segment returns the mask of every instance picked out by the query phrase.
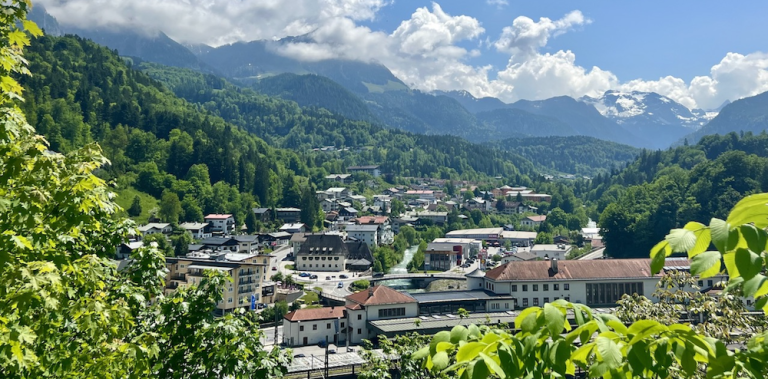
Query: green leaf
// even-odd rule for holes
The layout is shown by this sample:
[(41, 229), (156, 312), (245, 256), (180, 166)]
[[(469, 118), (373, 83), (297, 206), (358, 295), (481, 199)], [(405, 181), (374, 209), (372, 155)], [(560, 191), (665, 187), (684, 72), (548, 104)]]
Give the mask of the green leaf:
[(753, 296), (755, 298), (767, 295), (768, 293), (768, 282), (764, 281), (763, 281), (759, 288), (756, 291)]
[(545, 304), (543, 310), (546, 326), (550, 333), (550, 335), (554, 338), (563, 332), (565, 320), (565, 315), (557, 308), (550, 304)]
[(476, 360), (469, 364), (468, 369), (467, 367), (468, 378), (475, 379), (488, 379), (490, 372), (484, 360)]
[(732, 280), (736, 278), (740, 278), (741, 276), (735, 262), (735, 253), (727, 253), (722, 256), (724, 262), (726, 267), (727, 272), (731, 279)]
[(759, 194), (748, 196), (738, 202), (731, 211), (726, 221), (731, 225), (738, 226), (743, 224), (752, 223), (759, 228), (765, 228), (768, 224), (768, 192)]
[(627, 330), (627, 334), (633, 336), (632, 340), (628, 344), (633, 345), (646, 338), (652, 335), (656, 335), (668, 330), (668, 327), (654, 320), (639, 320), (632, 324)]
[(601, 361), (605, 363), (611, 369), (615, 369), (621, 365), (623, 357), (620, 347), (612, 340), (606, 337), (598, 336), (595, 343), (596, 343), (597, 351)]
[(757, 292), (762, 286), (765, 282), (766, 277), (760, 274), (757, 274), (752, 277), (744, 282), (743, 287), (744, 297), (758, 297)]
[(666, 257), (672, 253), (671, 247), (669, 246), (669, 242), (665, 241), (661, 241), (654, 246), (651, 250), (651, 269), (653, 274), (657, 274), (663, 269), (665, 262)]
[(695, 256), (708, 250), (712, 240), (711, 237), (711, 232), (709, 228), (706, 228), (694, 233), (697, 235), (696, 243), (692, 249), (688, 250), (688, 257), (692, 258)]
[(435, 334), (435, 335), (430, 343), (430, 353), (431, 355), (435, 355), (437, 351), (436, 350), (437, 345), (441, 342), (450, 342), (450, 333), (447, 331), (442, 331)]
[(501, 344), (498, 350), (498, 354), (500, 361), (500, 363), (504, 371), (509, 376), (514, 378), (520, 376), (520, 371), (518, 361), (515, 356), (513, 350), (509, 346), (505, 344)]
[(439, 342), (436, 346), (436, 351), (439, 352), (446, 351), (452, 349), (454, 346), (454, 344), (447, 342)]
[(709, 252), (701, 253), (693, 258), (691, 262), (691, 274), (700, 276), (702, 278), (707, 278), (715, 275), (720, 272), (720, 260), (721, 254), (716, 251), (711, 251)]
[(595, 346), (595, 343), (584, 343), (582, 340), (582, 346), (575, 351), (571, 354), (571, 360), (587, 364), (590, 356)]
[(432, 358), (433, 369), (439, 371), (444, 369), (448, 366), (450, 361), (448, 354), (444, 351), (440, 351), (435, 354)]
[(422, 360), (428, 356), (430, 352), (430, 350), (429, 346), (425, 346), (412, 354), (411, 357), (412, 359), (417, 361)]
[(476, 325), (472, 324), (468, 327), (469, 332), (469, 336), (472, 338), (478, 339), (481, 337), (481, 333), (480, 329)]
[(459, 325), (457, 325), (451, 330), (450, 335), (450, 339), (451, 343), (456, 344), (460, 342), (461, 341), (466, 341), (469, 334), (469, 330), (463, 326)]
[(481, 351), (488, 345), (480, 342), (469, 342), (460, 347), (456, 355), (456, 361), (461, 362), (470, 361), (476, 358)]
[(482, 357), (482, 358), (485, 363), (490, 370), (498, 375), (501, 379), (505, 379), (506, 377), (504, 370), (500, 367), (498, 363), (494, 361), (491, 357), (482, 352), (478, 354)]
[(531, 307), (522, 311), (515, 319), (515, 328), (527, 332), (532, 332), (536, 327), (537, 322), (536, 320), (538, 311), (542, 308), (536, 307)]
[(745, 248), (738, 248), (735, 253), (735, 264), (740, 274), (745, 280), (749, 280), (763, 269), (761, 257)]
[(694, 247), (696, 242), (696, 236), (693, 231), (685, 229), (674, 229), (664, 238), (669, 244), (673, 252), (686, 252)]
[(749, 249), (754, 252), (759, 254), (765, 250), (768, 236), (764, 230), (756, 228), (756, 227), (750, 224), (739, 226), (739, 229), (742, 236), (746, 242)]
[(722, 220), (716, 218), (712, 218), (710, 222), (710, 226), (712, 242), (719, 251), (724, 254), (726, 253), (727, 249), (730, 227), (729, 224)]

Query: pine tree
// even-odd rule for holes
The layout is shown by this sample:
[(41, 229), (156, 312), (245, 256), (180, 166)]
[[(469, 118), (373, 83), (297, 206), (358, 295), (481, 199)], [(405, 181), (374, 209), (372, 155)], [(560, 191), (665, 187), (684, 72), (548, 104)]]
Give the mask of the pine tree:
[(138, 195), (134, 197), (131, 205), (127, 211), (130, 217), (139, 217), (142, 212), (140, 197)]

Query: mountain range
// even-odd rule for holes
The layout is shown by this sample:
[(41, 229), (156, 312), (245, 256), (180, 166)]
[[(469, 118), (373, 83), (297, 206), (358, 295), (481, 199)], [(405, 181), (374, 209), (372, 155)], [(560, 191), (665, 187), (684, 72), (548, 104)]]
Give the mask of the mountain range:
[[(760, 129), (765, 122), (759, 116), (766, 110), (757, 110), (746, 125), (730, 124), (745, 121), (733, 116), (717, 119), (718, 110), (691, 110), (669, 98), (652, 92), (630, 92), (608, 91), (601, 96), (574, 98), (563, 96), (542, 100), (522, 100), (509, 104), (492, 97), (476, 98), (466, 91), (437, 91), (429, 93), (410, 88), (381, 63), (332, 59), (316, 62), (304, 62), (278, 54), (281, 44), (305, 40), (302, 36), (272, 41), (241, 42), (215, 47), (204, 45), (182, 45), (162, 33), (148, 35), (129, 30), (79, 29), (62, 27), (40, 7), (30, 17), (55, 34), (77, 34), (118, 51), (123, 56), (136, 57), (142, 60), (219, 75), (239, 85), (250, 87), (265, 94), (295, 101), (299, 106), (321, 107), (349, 118), (422, 134), (451, 134), (482, 143), (510, 138), (583, 135), (643, 148), (664, 149), (687, 138), (691, 143), (708, 133)], [(734, 105), (724, 104), (723, 113)], [(737, 111), (744, 115), (753, 113)]]

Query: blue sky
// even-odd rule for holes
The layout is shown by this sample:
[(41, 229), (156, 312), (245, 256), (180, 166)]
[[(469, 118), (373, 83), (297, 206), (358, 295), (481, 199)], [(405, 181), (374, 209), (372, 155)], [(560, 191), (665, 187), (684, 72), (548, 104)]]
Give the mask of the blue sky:
[[(537, 21), (541, 16), (556, 19), (569, 12), (578, 9), (591, 20), (590, 24), (552, 39), (544, 51), (571, 50), (576, 53), (578, 65), (587, 67), (598, 66), (626, 79), (654, 79), (670, 75), (689, 81), (695, 76), (709, 74), (709, 69), (729, 52), (746, 54), (758, 51), (768, 51), (768, 1), (742, 1), (736, 6), (732, 2), (716, 1), (669, 1), (663, 2), (635, 1), (509, 1), (508, 5), (498, 6), (479, 1), (457, 0), (437, 1), (445, 12), (453, 15), (466, 14), (479, 20), (490, 38), (498, 37), (503, 27), (508, 26), (517, 16), (527, 16)], [(397, 1), (381, 9), (375, 19), (364, 23), (373, 29), (391, 32), (419, 7), (431, 7), (432, 1), (419, 0)], [(479, 64), (491, 64), (498, 68), (505, 65), (510, 57), (490, 49), (470, 61)], [(462, 46), (475, 47), (477, 43), (465, 42)]]
[(127, 28), (154, 33), (162, 31), (181, 43), (204, 43), (216, 46), (228, 43), (302, 35), (308, 38), (274, 47), (276, 53), (304, 61), (343, 59), (382, 62), (402, 81), (418, 90), (465, 90), (477, 97), (494, 96), (506, 102), (543, 99), (555, 96), (599, 96), (608, 90), (656, 92), (692, 108), (713, 109), (722, 103), (768, 91), (768, 1), (717, 2), (713, 1), (510, 1), (505, 5), (495, 5), (503, 0), (278, 0), (106, 0), (39, 0), (62, 24)]

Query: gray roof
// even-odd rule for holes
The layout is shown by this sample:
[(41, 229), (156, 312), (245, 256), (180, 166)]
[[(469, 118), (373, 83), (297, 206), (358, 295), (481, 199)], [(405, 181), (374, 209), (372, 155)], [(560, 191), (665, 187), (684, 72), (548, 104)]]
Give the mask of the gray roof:
[(253, 208), (253, 212), (256, 214), (262, 214), (267, 212), (271, 210), (268, 208)]
[(348, 265), (357, 266), (370, 266), (371, 264), (371, 262), (369, 260), (365, 259), (361, 259), (357, 260), (349, 261), (347, 263)]
[(369, 321), (369, 324), (384, 333), (394, 333), (410, 331), (444, 329), (442, 330), (449, 330), (458, 325), (462, 325), (467, 326), (471, 324), (481, 325), (486, 323), (486, 317), (490, 318), (492, 325), (501, 322), (509, 324), (513, 324), (518, 312), (497, 312), (495, 313), (472, 313), (466, 318), (462, 319), (458, 316), (450, 317), (446, 315), (438, 316), (439, 318), (424, 316), (420, 320), (420, 325), (417, 327), (414, 322), (414, 318)]
[(479, 278), (483, 278), (485, 275), (484, 271), (483, 271), (478, 268), (471, 272), (465, 275), (466, 277)]
[(184, 222), (186, 223), (182, 223), (178, 226), (186, 230), (198, 230), (204, 228), (210, 224), (208, 223), (188, 222)]
[(237, 241), (232, 238), (228, 237), (210, 237), (202, 240), (201, 243), (204, 245), (210, 245), (217, 246), (224, 245), (233, 241), (236, 243)]
[(188, 247), (188, 251), (196, 251), (201, 250), (204, 246), (205, 245), (199, 244), (189, 244)]
[(300, 212), (301, 210), (297, 208), (276, 208), (276, 211), (279, 212)]
[(467, 290), (463, 291), (444, 291), (436, 292), (414, 293), (409, 295), (418, 301), (419, 304), (425, 303), (451, 301), (472, 300), (482, 300), (505, 299), (512, 299), (515, 297), (508, 295), (499, 295), (482, 290)]
[(248, 242), (253, 243), (258, 242), (258, 236), (254, 235), (238, 235), (233, 238), (239, 242)]
[(379, 225), (348, 225), (346, 228), (347, 231), (369, 231), (367, 232), (377, 231), (379, 227), (377, 226)]

